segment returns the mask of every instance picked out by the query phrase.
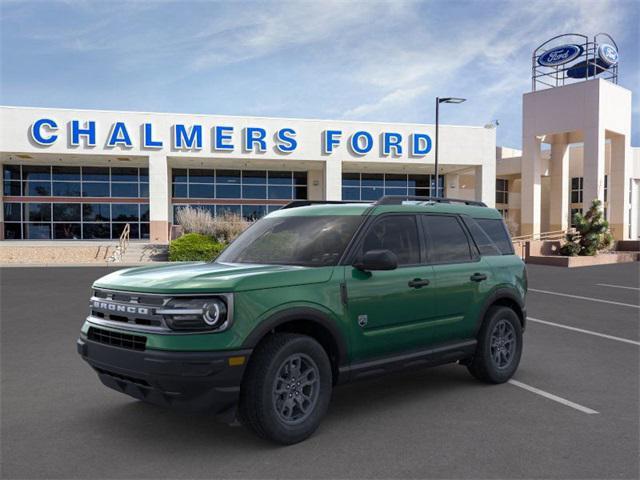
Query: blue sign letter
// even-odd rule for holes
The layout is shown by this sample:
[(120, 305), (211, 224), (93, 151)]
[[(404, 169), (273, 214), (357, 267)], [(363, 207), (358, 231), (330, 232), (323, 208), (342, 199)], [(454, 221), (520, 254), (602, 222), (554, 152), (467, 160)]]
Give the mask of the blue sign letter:
[[(373, 139), (370, 133), (363, 131), (357, 131), (352, 135), (351, 140), (351, 148), (353, 152), (359, 155), (363, 155), (367, 153), (372, 149), (373, 145)], [(360, 145), (360, 140), (362, 137), (365, 141), (364, 147)]]
[(233, 144), (225, 143), (232, 140), (231, 134), (233, 131), (233, 127), (225, 126), (215, 126), (215, 132), (214, 149), (224, 151), (232, 151), (234, 148)]
[(323, 150), (325, 154), (331, 154), (333, 151), (335, 146), (339, 145), (340, 141), (339, 137), (343, 134), (341, 130), (324, 130), (323, 146)]
[(184, 124), (176, 124), (174, 127), (174, 149), (181, 149), (185, 148), (190, 149), (195, 149), (199, 150), (202, 149), (202, 125), (193, 125), (188, 133)]
[(70, 144), (73, 146), (79, 146), (80, 142), (80, 136), (84, 136), (87, 137), (87, 146), (95, 146), (96, 142), (95, 121), (89, 121), (85, 123), (86, 127), (84, 128), (80, 128), (80, 122), (77, 120), (73, 120), (71, 123), (72, 136)]
[(277, 131), (277, 136), (278, 142), (275, 147), (281, 152), (286, 153), (294, 151), (297, 147), (297, 142), (294, 138), (296, 134), (295, 130), (291, 128), (284, 128)]
[(265, 142), (266, 133), (265, 129), (257, 127), (249, 127), (245, 129), (245, 151), (254, 151), (254, 145), (257, 144), (259, 152), (266, 152), (266, 140)]
[(52, 134), (47, 137), (43, 135), (41, 130), (44, 125), (48, 130), (53, 131), (58, 129), (57, 123), (53, 120), (44, 118), (38, 120), (32, 124), (30, 131), (32, 139), (37, 143), (44, 146), (53, 144), (57, 140), (58, 136), (54, 134)]
[(163, 141), (154, 141), (152, 137), (152, 124), (148, 123), (145, 123), (143, 133), (143, 148), (163, 148)]
[(393, 155), (402, 155), (403, 150), (401, 145), (402, 139), (402, 135), (398, 133), (385, 132), (383, 135), (383, 155), (390, 155), (392, 147), (394, 151)]
[(132, 147), (132, 143), (128, 132), (126, 126), (123, 122), (116, 122), (113, 126), (111, 133), (107, 142), (107, 147), (114, 147), (117, 145), (122, 145), (128, 148)]
[(432, 141), (430, 135), (417, 133), (412, 135), (412, 156), (419, 156), (428, 154), (431, 150), (432, 146)]

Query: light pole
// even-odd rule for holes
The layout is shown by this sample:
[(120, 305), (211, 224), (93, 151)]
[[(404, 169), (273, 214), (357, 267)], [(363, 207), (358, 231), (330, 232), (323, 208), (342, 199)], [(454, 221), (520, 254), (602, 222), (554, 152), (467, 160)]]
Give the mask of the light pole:
[(439, 107), (440, 103), (450, 103), (457, 104), (462, 103), (467, 100), (465, 98), (451, 97), (436, 97), (436, 113), (435, 136), (435, 196), (439, 198), (438, 179), (438, 149), (439, 143), (438, 139), (439, 133)]

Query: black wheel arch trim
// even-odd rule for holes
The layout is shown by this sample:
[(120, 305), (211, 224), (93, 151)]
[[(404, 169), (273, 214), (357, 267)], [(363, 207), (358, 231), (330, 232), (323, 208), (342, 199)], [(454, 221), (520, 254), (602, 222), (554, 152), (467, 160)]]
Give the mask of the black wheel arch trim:
[(490, 307), (501, 300), (505, 299), (513, 302), (519, 307), (520, 311), (515, 313), (520, 317), (523, 333), (526, 325), (526, 305), (524, 301), (518, 293), (513, 291), (513, 289), (505, 287), (500, 287), (495, 290), (486, 298), (479, 316), (478, 317), (475, 334), (477, 334), (485, 318), (486, 314)]
[(250, 333), (242, 344), (242, 348), (248, 348), (253, 349), (270, 331), (275, 329), (280, 326), (293, 321), (308, 321), (319, 325), (329, 332), (336, 344), (338, 356), (338, 366), (342, 366), (348, 363), (348, 350), (346, 341), (344, 336), (334, 321), (325, 313), (319, 310), (309, 307), (294, 307), (275, 313), (264, 320)]

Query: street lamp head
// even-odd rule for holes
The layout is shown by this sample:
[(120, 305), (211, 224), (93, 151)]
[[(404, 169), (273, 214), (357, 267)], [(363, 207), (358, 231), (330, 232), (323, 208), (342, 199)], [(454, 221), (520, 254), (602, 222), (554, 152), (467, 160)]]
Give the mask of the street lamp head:
[(438, 98), (438, 103), (450, 103), (457, 104), (465, 102), (466, 100), (465, 98), (453, 97), (445, 97), (443, 98)]

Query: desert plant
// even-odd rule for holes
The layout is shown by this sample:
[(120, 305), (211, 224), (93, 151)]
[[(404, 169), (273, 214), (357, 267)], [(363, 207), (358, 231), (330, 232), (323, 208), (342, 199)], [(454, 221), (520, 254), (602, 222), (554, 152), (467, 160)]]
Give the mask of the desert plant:
[(519, 224), (513, 218), (509, 217), (505, 218), (505, 223), (509, 232), (510, 236), (514, 237), (518, 235), (519, 233)]
[(229, 243), (232, 241), (251, 225), (253, 222), (248, 221), (240, 215), (228, 212), (225, 212), (221, 215), (219, 215), (214, 218), (212, 235), (220, 242)]
[(229, 212), (225, 212), (221, 215), (215, 217), (207, 210), (200, 208), (186, 207), (178, 210), (176, 217), (178, 224), (182, 226), (185, 233), (196, 233), (209, 236), (222, 243), (228, 243), (233, 240), (252, 223), (240, 216)]
[(561, 247), (560, 254), (570, 256), (591, 256), (595, 255), (600, 251), (605, 250), (612, 245), (613, 238), (609, 231), (609, 224), (604, 218), (601, 201), (595, 199), (586, 214), (576, 213), (573, 219), (575, 226), (575, 232), (569, 232), (566, 236), (566, 243)]
[(196, 233), (188, 233), (175, 240), (172, 241), (169, 247), (169, 261), (210, 261), (216, 258), (224, 248), (225, 244), (215, 241), (212, 237)]

